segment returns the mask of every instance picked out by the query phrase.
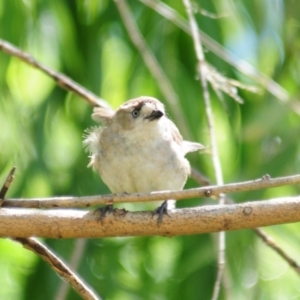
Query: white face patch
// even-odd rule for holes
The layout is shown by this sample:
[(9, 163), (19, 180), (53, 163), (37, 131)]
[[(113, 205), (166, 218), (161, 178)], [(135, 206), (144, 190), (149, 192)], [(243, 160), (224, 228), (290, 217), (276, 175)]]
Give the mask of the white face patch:
[(144, 117), (146, 117), (150, 115), (156, 108), (156, 106), (152, 103), (147, 102), (142, 106), (141, 110)]

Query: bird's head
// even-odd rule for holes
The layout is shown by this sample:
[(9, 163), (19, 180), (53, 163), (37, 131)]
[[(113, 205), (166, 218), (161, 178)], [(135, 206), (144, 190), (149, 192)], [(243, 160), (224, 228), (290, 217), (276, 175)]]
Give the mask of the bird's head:
[(94, 120), (101, 121), (108, 125), (116, 126), (125, 130), (131, 130), (137, 128), (141, 129), (145, 127), (150, 128), (149, 124), (153, 125), (165, 115), (165, 111), (164, 106), (160, 101), (154, 98), (146, 96), (143, 96), (138, 98), (132, 99), (122, 104), (116, 112), (108, 111), (105, 109), (99, 108), (95, 108), (92, 116)]

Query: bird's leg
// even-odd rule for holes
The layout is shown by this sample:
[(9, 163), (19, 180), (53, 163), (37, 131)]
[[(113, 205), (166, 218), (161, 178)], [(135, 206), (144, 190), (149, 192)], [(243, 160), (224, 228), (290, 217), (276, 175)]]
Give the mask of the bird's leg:
[(157, 208), (153, 210), (152, 215), (154, 215), (158, 214), (158, 218), (157, 222), (159, 226), (162, 221), (164, 213), (165, 215), (166, 213), (169, 217), (168, 210), (168, 206), (167, 201), (164, 201), (161, 206), (160, 206)]
[(102, 222), (105, 217), (108, 213), (113, 213), (113, 206), (114, 205), (111, 204), (107, 205), (103, 207), (98, 208), (94, 211), (94, 215), (95, 213), (99, 213), (100, 214), (99, 219)]

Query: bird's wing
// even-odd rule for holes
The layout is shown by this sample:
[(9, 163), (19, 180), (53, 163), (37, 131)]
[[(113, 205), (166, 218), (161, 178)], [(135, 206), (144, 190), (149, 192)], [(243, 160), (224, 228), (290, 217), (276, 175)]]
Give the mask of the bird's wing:
[(178, 144), (182, 146), (183, 151), (184, 155), (185, 155), (190, 152), (194, 152), (205, 148), (202, 144), (194, 142), (186, 141), (184, 141), (178, 129), (174, 123), (170, 120), (168, 118), (168, 120), (170, 124), (171, 132), (173, 140)]
[(205, 148), (202, 144), (188, 141), (183, 141), (182, 143), (184, 155), (185, 155), (190, 152), (194, 152), (200, 150), (205, 149)]
[(183, 139), (178, 129), (174, 123), (169, 119), (167, 117), (166, 121), (170, 123), (169, 124), (168, 128), (170, 131), (170, 135), (173, 140), (174, 141), (179, 145), (181, 145), (183, 141)]

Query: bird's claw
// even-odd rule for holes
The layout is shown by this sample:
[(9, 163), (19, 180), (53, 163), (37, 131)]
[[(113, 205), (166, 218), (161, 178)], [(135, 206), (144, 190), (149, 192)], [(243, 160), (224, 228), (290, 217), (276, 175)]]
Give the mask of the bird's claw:
[(161, 206), (160, 206), (157, 208), (153, 210), (152, 214), (153, 216), (157, 214), (158, 215), (157, 224), (160, 225), (163, 219), (163, 215), (165, 214), (169, 216), (170, 216), (168, 212), (168, 206), (167, 201), (164, 201)]
[(99, 214), (98, 221), (101, 221), (102, 222), (106, 215), (112, 213), (113, 213), (114, 209), (113, 210), (113, 205), (106, 205), (106, 206), (98, 208), (94, 211), (94, 214)]

